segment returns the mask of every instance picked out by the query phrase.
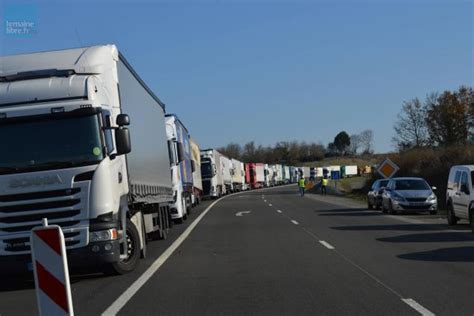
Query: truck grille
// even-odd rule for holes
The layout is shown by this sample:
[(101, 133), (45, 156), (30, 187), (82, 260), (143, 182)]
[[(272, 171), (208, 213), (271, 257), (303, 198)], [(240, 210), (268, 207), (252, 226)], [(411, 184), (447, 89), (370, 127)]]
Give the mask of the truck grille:
[(88, 229), (86, 224), (81, 226), (81, 221), (88, 220), (88, 202), (89, 182), (77, 183), (77, 187), (60, 190), (41, 191), (37, 192), (8, 195), (0, 195), (0, 253), (13, 254), (28, 253), (30, 250), (29, 241), (31, 229), (38, 226), (41, 226), (43, 218), (47, 218), (50, 225), (59, 225), (63, 230), (66, 242), (66, 246), (73, 248), (86, 245)]
[(204, 180), (202, 181), (203, 189), (203, 195), (208, 195), (210, 194), (211, 182), (210, 180)]

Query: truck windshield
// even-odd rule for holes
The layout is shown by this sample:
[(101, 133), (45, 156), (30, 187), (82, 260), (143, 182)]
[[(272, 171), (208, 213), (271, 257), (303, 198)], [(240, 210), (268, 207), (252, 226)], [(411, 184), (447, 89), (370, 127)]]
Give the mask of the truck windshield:
[(213, 175), (212, 169), (212, 165), (210, 161), (208, 160), (203, 160), (201, 166), (201, 173), (203, 178), (211, 178)]
[(0, 158), (0, 174), (64, 168), (98, 163), (104, 158), (103, 147), (101, 139), (99, 119), (97, 115), (90, 115), (86, 116), (78, 116), (56, 117), (27, 120), (0, 122), (0, 147), (2, 151)]

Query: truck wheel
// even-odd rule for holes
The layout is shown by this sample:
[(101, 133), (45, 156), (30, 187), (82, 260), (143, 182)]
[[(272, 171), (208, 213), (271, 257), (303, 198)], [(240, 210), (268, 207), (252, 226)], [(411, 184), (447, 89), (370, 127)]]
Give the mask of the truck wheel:
[(389, 206), (387, 212), (388, 214), (393, 215), (394, 213), (394, 212), (391, 200), (389, 202)]
[(183, 214), (182, 218), (183, 220), (183, 221), (187, 219), (188, 209), (186, 202), (186, 200), (184, 197), (182, 200)]
[(455, 215), (453, 208), (454, 207), (450, 204), (448, 204), (447, 211), (447, 219), (448, 225), (453, 226), (457, 224), (458, 219)]
[(469, 217), (470, 225), (472, 233), (474, 233), (474, 210), (470, 210), (469, 213)]
[(370, 202), (370, 200), (368, 200), (368, 210), (372, 210), (373, 208), (373, 206)]
[(111, 267), (113, 274), (120, 275), (128, 273), (134, 270), (138, 264), (138, 262), (140, 255), (140, 246), (139, 233), (137, 229), (133, 223), (127, 218), (126, 229), (126, 240), (128, 247), (127, 257), (123, 259), (120, 259), (120, 261), (112, 264)]

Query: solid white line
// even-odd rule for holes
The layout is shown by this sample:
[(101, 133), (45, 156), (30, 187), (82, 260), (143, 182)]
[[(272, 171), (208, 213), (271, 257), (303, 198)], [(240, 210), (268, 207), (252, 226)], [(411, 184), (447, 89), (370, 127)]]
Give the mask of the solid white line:
[(298, 221), (292, 220), (290, 221), (294, 224), (297, 225), (300, 223), (296, 222)]
[(319, 240), (319, 243), (326, 247), (327, 248), (331, 250), (333, 250), (336, 248), (334, 247), (330, 244), (323, 240)]
[(277, 210), (278, 213), (282, 213), (282, 211), (281, 210)]
[(115, 302), (101, 314), (105, 316), (112, 315), (116, 315), (127, 303), (139, 290), (168, 259), (190, 234), (197, 225), (213, 206), (220, 201), (222, 201), (225, 197), (212, 203), (207, 209), (202, 212), (196, 220), (189, 225), (189, 226), (173, 243), (160, 257), (156, 259), (153, 263), (131, 286), (117, 298)]
[(414, 300), (410, 298), (406, 299), (402, 299), (402, 301), (414, 309), (422, 315), (425, 316), (432, 316), (436, 315), (418, 303)]

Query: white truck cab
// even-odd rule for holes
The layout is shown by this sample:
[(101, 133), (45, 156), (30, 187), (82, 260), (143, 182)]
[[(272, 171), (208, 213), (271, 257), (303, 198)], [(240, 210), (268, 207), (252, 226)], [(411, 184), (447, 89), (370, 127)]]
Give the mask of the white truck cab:
[(474, 165), (458, 165), (452, 167), (450, 170), (447, 187), (446, 199), (447, 203), (447, 220), (449, 225), (456, 225), (459, 219), (469, 220), (474, 233), (474, 194), (473, 189), (474, 169)]

